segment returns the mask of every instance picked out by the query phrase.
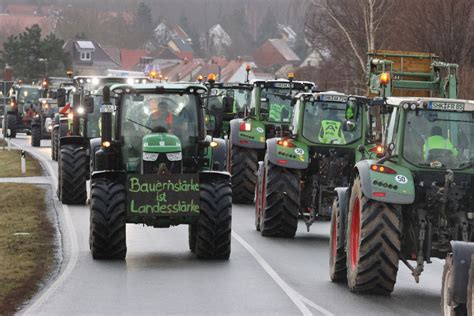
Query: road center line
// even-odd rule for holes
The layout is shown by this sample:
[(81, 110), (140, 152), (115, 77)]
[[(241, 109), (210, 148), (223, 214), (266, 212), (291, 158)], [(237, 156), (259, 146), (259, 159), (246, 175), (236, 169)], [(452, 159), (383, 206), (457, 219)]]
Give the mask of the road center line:
[(249, 244), (239, 235), (234, 231), (232, 231), (232, 235), (254, 258), (265, 271), (278, 285), (293, 302), (301, 312), (304, 316), (313, 314), (311, 312), (305, 304), (310, 306), (318, 311), (322, 314), (326, 316), (332, 316), (333, 314), (321, 306), (313, 302), (295, 290), (282, 279), (277, 273), (253, 247)]

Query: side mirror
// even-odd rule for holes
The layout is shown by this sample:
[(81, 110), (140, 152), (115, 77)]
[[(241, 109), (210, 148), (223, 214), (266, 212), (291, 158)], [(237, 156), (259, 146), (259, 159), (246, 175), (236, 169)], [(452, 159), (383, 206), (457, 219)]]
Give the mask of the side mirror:
[(66, 104), (66, 90), (62, 88), (61, 88), (57, 90), (57, 97), (58, 107), (61, 108), (65, 106)]
[(268, 113), (269, 111), (269, 99), (267, 98), (261, 98), (261, 102), (260, 111), (262, 113)]
[(86, 96), (84, 101), (84, 105), (85, 107), (86, 113), (93, 113), (94, 111), (94, 99), (92, 97), (88, 96)]
[(234, 98), (232, 97), (227, 96), (223, 97), (223, 105), (224, 113), (230, 113), (234, 112), (233, 106), (234, 104)]

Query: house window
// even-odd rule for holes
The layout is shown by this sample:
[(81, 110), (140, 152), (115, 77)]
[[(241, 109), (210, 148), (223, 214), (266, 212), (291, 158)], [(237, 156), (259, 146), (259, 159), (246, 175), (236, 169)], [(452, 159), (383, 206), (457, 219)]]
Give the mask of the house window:
[(80, 52), (80, 59), (83, 61), (90, 61), (91, 59), (91, 52)]

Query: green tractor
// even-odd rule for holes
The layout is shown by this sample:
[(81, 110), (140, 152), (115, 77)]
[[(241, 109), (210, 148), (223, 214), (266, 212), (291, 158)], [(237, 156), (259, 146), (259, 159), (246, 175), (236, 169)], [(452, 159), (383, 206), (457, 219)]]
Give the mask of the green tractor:
[(308, 229), (316, 219), (330, 218), (334, 188), (348, 185), (350, 172), (357, 161), (377, 154), (378, 147), (372, 145), (372, 118), (369, 114), (368, 99), (364, 97), (350, 96), (335, 92), (323, 92), (319, 93), (301, 93), (294, 98), (294, 116), (290, 128), (291, 132), (289, 136), (268, 139), (264, 161), (259, 163), (258, 178), (255, 193), (255, 227), (263, 236), (278, 237), (294, 237), (297, 230), (299, 216), (303, 217)]
[(31, 121), (33, 118), (34, 108), (38, 103), (41, 96), (41, 90), (36, 86), (19, 83), (15, 83), (11, 88), (9, 92), (10, 103), (6, 105), (4, 116), (4, 120), (2, 124), (4, 137), (16, 138), (17, 132), (24, 132), (30, 135), (31, 131)]
[(290, 75), (288, 80), (283, 79), (264, 81), (252, 81), (253, 89), (249, 107), (245, 110), (243, 118), (237, 118), (230, 121), (230, 129), (227, 168), (231, 176), (234, 203), (251, 204), (254, 200), (255, 187), (257, 179), (256, 173), (258, 168), (258, 161), (263, 160), (266, 146), (266, 140), (275, 137), (283, 136), (290, 133), (289, 127), (292, 120), (293, 111), (292, 100), (293, 96), (301, 92), (311, 92), (315, 87), (314, 83), (301, 81), (294, 81)]
[(41, 140), (46, 139), (51, 139), (52, 132), (53, 128), (53, 122), (55, 114), (58, 113), (58, 106), (57, 99), (50, 98), (44, 97), (46, 98), (40, 98), (38, 104), (34, 108), (34, 116), (31, 122), (31, 147), (40, 147)]
[[(91, 153), (100, 147), (100, 106), (94, 106), (102, 103), (102, 90), (104, 86), (110, 86), (119, 83), (136, 83), (149, 82), (148, 78), (116, 77), (74, 77), (74, 88), (65, 94), (66, 90), (61, 91), (61, 107), (67, 108), (67, 115), (60, 119), (60, 131), (56, 145), (58, 148), (58, 189), (57, 194), (60, 200), (65, 204), (85, 204), (87, 199), (87, 190), (86, 181), (90, 179)], [(69, 102), (65, 105), (65, 99), (67, 97)]]
[[(346, 281), (350, 289), (355, 292), (382, 294), (389, 295), (394, 289), (400, 260), (410, 269), (417, 283), (426, 263), (430, 263), (432, 257), (444, 259), (452, 250), (450, 240), (474, 241), (474, 212), (471, 206), (474, 200), (474, 158), (474, 101), (434, 98), (390, 97), (386, 99), (375, 100), (381, 104), (382, 113), (389, 113), (389, 120), (384, 135), (384, 156), (380, 159), (359, 161), (354, 167), (348, 187), (337, 189), (333, 210), (330, 241), (330, 276), (333, 281)], [(417, 264), (413, 267), (408, 260), (414, 260)]]
[(206, 93), (206, 87), (200, 84), (168, 83), (149, 84), (115, 85), (110, 88), (116, 104), (111, 104), (109, 88), (105, 87), (103, 93), (103, 103), (100, 107), (102, 127), (101, 147), (93, 154), (94, 160), (91, 180), (90, 215), (90, 248), (94, 259), (124, 259), (126, 255), (126, 222), (162, 228), (183, 224), (189, 225), (189, 248), (201, 259), (228, 259), (231, 251), (231, 224), (232, 196), (229, 173), (213, 171), (215, 139), (206, 135), (205, 115), (207, 110), (202, 102), (201, 95)]
[(206, 85), (210, 91), (209, 95), (204, 95), (206, 105), (210, 113), (209, 119), (213, 130), (213, 136), (221, 138), (229, 137), (230, 131), (230, 121), (238, 117), (243, 117), (246, 109), (249, 107), (251, 95), (253, 89), (253, 85), (249, 83), (217, 83), (210, 80)]

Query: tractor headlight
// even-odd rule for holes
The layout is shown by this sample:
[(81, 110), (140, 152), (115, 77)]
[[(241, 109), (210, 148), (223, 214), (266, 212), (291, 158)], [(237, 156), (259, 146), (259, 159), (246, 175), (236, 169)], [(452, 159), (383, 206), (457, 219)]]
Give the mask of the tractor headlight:
[(178, 152), (174, 153), (167, 153), (166, 156), (167, 154), (167, 159), (170, 161), (178, 161), (182, 160), (182, 154), (181, 152)]
[(158, 155), (160, 154), (156, 153), (153, 153), (143, 152), (143, 160), (146, 161), (156, 161), (158, 159)]
[(85, 111), (83, 107), (78, 107), (77, 112), (77, 113), (82, 115), (82, 113), (83, 115)]
[(49, 125), (48, 128), (48, 130), (52, 130), (53, 126), (51, 125)]

